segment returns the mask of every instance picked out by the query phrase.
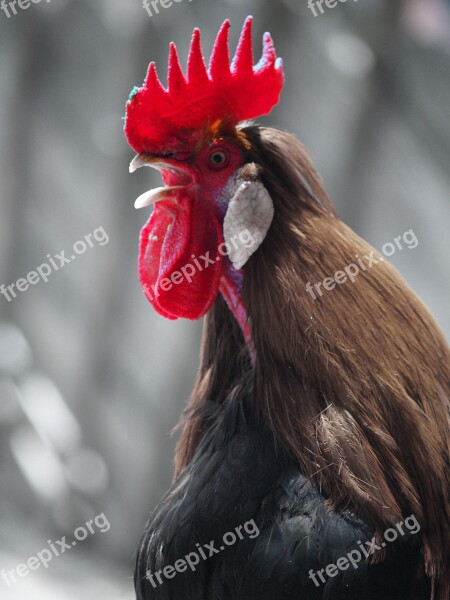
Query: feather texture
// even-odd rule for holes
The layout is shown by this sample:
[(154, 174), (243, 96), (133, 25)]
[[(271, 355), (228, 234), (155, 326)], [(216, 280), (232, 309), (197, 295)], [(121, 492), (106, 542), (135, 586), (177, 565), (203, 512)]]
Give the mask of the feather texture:
[[(291, 135), (267, 128), (247, 127), (240, 132), (248, 141), (247, 161), (261, 166), (261, 179), (274, 203), (274, 218), (264, 243), (245, 265), (243, 295), (251, 325), (257, 360), (254, 373), (239, 329), (219, 298), (206, 318), (200, 371), (192, 398), (181, 423), (183, 429), (176, 456), (176, 475), (189, 465), (209, 428), (203, 409), (210, 401), (223, 405), (239, 379), (250, 375), (253, 379), (252, 409), (273, 437), (276, 448), (286, 453), (326, 500), (327, 508), (340, 514), (351, 511), (380, 534), (386, 527), (413, 513), (421, 524), (424, 563), (436, 600), (447, 600), (450, 595), (450, 487), (448, 422), (450, 390), (450, 353), (443, 336), (430, 314), (393, 267), (382, 261), (371, 269), (360, 273), (355, 282), (342, 285), (315, 301), (306, 290), (306, 283), (320, 281), (370, 252), (381, 258), (371, 247), (337, 219), (319, 177), (302, 146)], [(429, 591), (417, 598), (431, 599)]]

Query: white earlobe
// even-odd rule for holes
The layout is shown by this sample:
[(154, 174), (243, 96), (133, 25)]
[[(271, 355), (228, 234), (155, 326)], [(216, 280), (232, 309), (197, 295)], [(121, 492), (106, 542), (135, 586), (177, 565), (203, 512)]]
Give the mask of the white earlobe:
[(274, 211), (273, 202), (267, 190), (260, 181), (245, 181), (239, 187), (229, 203), (223, 224), (224, 240), (227, 246), (228, 256), (235, 268), (239, 270), (262, 243), (272, 222)]

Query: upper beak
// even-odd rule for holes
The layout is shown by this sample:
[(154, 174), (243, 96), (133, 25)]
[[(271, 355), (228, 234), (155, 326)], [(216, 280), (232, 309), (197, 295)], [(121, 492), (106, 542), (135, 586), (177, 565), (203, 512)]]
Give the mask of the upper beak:
[(172, 166), (168, 159), (166, 162), (162, 157), (146, 153), (140, 153), (134, 157), (130, 164), (129, 168), (129, 172), (132, 173), (138, 169), (144, 166), (148, 166), (159, 170), (163, 168), (167, 168)]
[[(181, 171), (185, 176), (185, 171), (179, 167), (179, 163), (173, 159), (166, 159), (160, 156), (156, 156), (148, 153), (140, 153), (134, 157), (129, 166), (129, 172), (133, 174), (139, 167), (148, 166), (160, 170), (166, 170), (174, 172)], [(169, 196), (172, 196), (174, 192), (185, 189), (185, 185), (174, 185), (170, 186), (161, 187), (150, 190), (144, 193), (137, 198), (134, 205), (136, 209), (145, 207), (150, 205)]]

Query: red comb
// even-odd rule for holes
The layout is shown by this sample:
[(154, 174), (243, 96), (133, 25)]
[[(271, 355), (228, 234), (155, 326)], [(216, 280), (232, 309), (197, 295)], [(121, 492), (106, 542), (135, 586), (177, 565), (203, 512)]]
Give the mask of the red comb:
[(159, 81), (154, 61), (150, 65), (143, 87), (134, 89), (127, 104), (125, 131), (129, 143), (137, 152), (166, 153), (181, 151), (192, 148), (192, 144), (199, 140), (206, 129), (221, 122), (234, 126), (240, 121), (255, 118), (269, 113), (278, 102), (284, 81), (282, 59), (277, 59), (273, 42), (269, 33), (264, 34), (262, 59), (253, 66), (252, 35), (252, 17), (248, 17), (245, 22), (234, 58), (230, 67), (228, 36), (230, 24), (226, 19), (217, 35), (208, 70), (205, 65), (200, 44), (200, 30), (194, 29), (188, 58), (187, 77), (183, 74), (175, 45), (170, 44), (167, 91)]

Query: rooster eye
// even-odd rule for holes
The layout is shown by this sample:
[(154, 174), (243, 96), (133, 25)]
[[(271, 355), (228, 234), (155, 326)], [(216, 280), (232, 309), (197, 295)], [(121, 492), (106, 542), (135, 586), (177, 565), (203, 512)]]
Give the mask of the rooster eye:
[(210, 167), (216, 169), (220, 169), (224, 167), (228, 164), (229, 160), (229, 156), (227, 152), (223, 150), (215, 150), (210, 153), (208, 158)]

